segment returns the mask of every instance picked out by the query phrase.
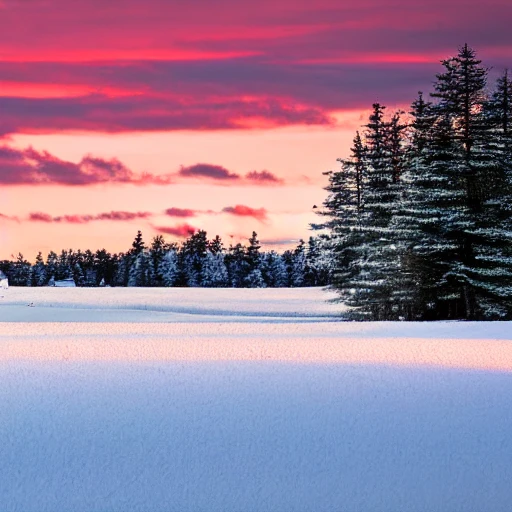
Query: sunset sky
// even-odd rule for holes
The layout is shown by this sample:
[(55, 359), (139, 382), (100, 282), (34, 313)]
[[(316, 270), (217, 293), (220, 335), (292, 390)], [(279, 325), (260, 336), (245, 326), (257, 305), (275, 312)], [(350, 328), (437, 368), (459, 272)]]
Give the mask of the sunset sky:
[(355, 130), (365, 121), (370, 105), (377, 100), (392, 109), (407, 108), (419, 89), (429, 93), (442, 59), (451, 56), (467, 41), (494, 73), (512, 65), (512, 3), (508, 0), (471, 1), (339, 0), (262, 0), (255, 2), (231, 0), (0, 0), (0, 260), (21, 252), (32, 262), (38, 251), (105, 248), (113, 253), (128, 249), (139, 228), (147, 242), (158, 233), (170, 241), (183, 239), (191, 229), (205, 229), (210, 237), (219, 234), (226, 245), (247, 239), (254, 229), (266, 247), (281, 249), (311, 235), (308, 225), (316, 220), (311, 206), (323, 203), (325, 180), (322, 172), (337, 168), (336, 158), (346, 156)]

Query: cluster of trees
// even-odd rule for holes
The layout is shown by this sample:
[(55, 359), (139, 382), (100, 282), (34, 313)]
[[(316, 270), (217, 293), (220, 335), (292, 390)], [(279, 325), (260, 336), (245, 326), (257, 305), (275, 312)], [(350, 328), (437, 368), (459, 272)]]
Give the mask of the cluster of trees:
[(488, 89), (488, 72), (477, 58), (474, 50), (465, 45), (457, 55), (442, 62), (443, 70), (436, 78), (430, 98), (426, 99), (420, 92), (406, 117), (402, 111), (387, 117), (384, 106), (375, 103), (363, 134), (356, 134), (349, 159), (339, 159), (341, 169), (328, 173), (328, 196), (321, 211), (324, 221), (313, 228), (327, 228), (324, 244), (334, 264), (331, 284), (339, 293), (340, 300), (351, 306), (351, 316), (355, 319), (382, 320), (475, 319), (512, 319), (512, 80), (506, 71), (502, 74), (492, 88)]
[(247, 246), (240, 244), (232, 245), (226, 250), (220, 237), (209, 240), (205, 231), (199, 230), (181, 244), (167, 243), (161, 235), (155, 236), (148, 248), (139, 230), (128, 252), (113, 255), (105, 250), (92, 251), (62, 251), (60, 255), (50, 251), (45, 260), (40, 252), (33, 265), (20, 254), (14, 261), (0, 261), (0, 266), (13, 286), (47, 286), (57, 280), (73, 278), (77, 286), (86, 286), (197, 287), (294, 287), (327, 285), (329, 277), (327, 265), (320, 250), (317, 238), (311, 236), (307, 244), (302, 240), (294, 250), (287, 250), (280, 254), (274, 251), (262, 252), (256, 233), (252, 233)]

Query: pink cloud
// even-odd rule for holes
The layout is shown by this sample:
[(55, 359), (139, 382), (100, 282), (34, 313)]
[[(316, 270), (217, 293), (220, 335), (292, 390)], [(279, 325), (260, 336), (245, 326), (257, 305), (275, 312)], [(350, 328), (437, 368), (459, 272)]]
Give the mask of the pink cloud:
[(196, 216), (197, 211), (190, 209), (184, 209), (172, 207), (165, 210), (165, 214), (168, 216), (173, 217), (184, 217), (182, 218), (192, 217)]
[(276, 2), (265, 0), (251, 4), (234, 0), (220, 0), (216, 3), (202, 0), (185, 5), (182, 0), (124, 0), (122, 10), (99, 0), (82, 0), (70, 11), (63, 0), (4, 0), (0, 24), (0, 81), (2, 85), (0, 133), (55, 132), (74, 129), (109, 132), (194, 129), (199, 130), (234, 129), (301, 124), (334, 124), (331, 112), (370, 106), (374, 100), (390, 104), (410, 101), (417, 90), (428, 90), (440, 59), (455, 53), (457, 45), (467, 41), (467, 34), (476, 34), (475, 45), (488, 65), (498, 69), (510, 65), (512, 46), (508, 37), (512, 5), (508, 0), (493, 0), (491, 10), (482, 2), (469, 9), (463, 0), (433, 0), (426, 2), (366, 0), (360, 3), (320, 0), (313, 3), (282, 0), (276, 12)]
[(83, 224), (95, 221), (129, 221), (137, 219), (145, 219), (151, 217), (153, 213), (147, 212), (112, 211), (93, 215), (75, 215), (52, 216), (46, 213), (40, 212), (36, 212), (30, 213), (28, 219), (31, 221), (51, 223), (58, 223), (62, 222), (76, 224)]
[(266, 170), (261, 171), (252, 171), (246, 174), (246, 179), (253, 182), (261, 184), (282, 184), (284, 181), (272, 173)]
[(19, 222), (19, 218), (15, 216), (11, 216), (1, 213), (0, 214), (0, 220), (14, 221)]
[(53, 218), (51, 215), (41, 212), (31, 212), (29, 216), (29, 220), (32, 221), (42, 222), (49, 223), (53, 222)]
[(240, 176), (227, 170), (227, 169), (219, 165), (215, 165), (203, 163), (199, 163), (194, 165), (186, 167), (182, 167), (178, 173), (179, 176), (189, 178), (210, 178), (216, 180), (239, 180)]
[(37, 151), (32, 148), (18, 149), (6, 146), (0, 146), (0, 184), (9, 185), (53, 185), (84, 186), (105, 183), (129, 183), (138, 185), (153, 184), (163, 185), (172, 183), (173, 179), (171, 175), (159, 176), (148, 173), (137, 174), (128, 168), (116, 158), (108, 160), (87, 155), (78, 163), (62, 160), (46, 151)]
[(223, 208), (222, 212), (237, 216), (252, 217), (260, 221), (267, 220), (267, 210), (264, 208), (257, 209), (253, 208), (243, 205), (237, 205), (233, 207), (227, 207)]
[(194, 227), (186, 223), (183, 224), (181, 224), (174, 226), (170, 227), (166, 226), (153, 226), (155, 230), (156, 230), (160, 233), (172, 235), (179, 237), (187, 237), (193, 234), (198, 230)]
[[(139, 185), (167, 185), (190, 179), (209, 179), (219, 184), (261, 185), (281, 183), (284, 182), (268, 171), (250, 171), (243, 179), (238, 173), (232, 172), (220, 165), (201, 163), (181, 168), (177, 173), (170, 173), (163, 175), (156, 175), (148, 172), (138, 173), (133, 171), (116, 158), (107, 159), (86, 155), (77, 163), (63, 160), (45, 151), (38, 151), (32, 148), (20, 149), (0, 145), (0, 184), (7, 185), (51, 185), (84, 186), (111, 183), (121, 183)], [(171, 216), (190, 216), (190, 210), (169, 209), (174, 212)]]

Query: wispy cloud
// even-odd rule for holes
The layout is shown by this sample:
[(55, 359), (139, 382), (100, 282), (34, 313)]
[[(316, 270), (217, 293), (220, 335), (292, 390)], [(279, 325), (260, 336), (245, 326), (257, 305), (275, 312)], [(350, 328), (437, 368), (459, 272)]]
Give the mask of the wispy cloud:
[(197, 210), (187, 209), (173, 207), (165, 210), (165, 215), (172, 217), (176, 217), (185, 218), (194, 217), (196, 216), (198, 212)]
[(84, 186), (111, 183), (142, 185), (168, 185), (190, 180), (201, 183), (207, 180), (211, 183), (223, 184), (254, 185), (269, 185), (284, 184), (284, 182), (268, 171), (252, 171), (243, 176), (235, 172), (230, 171), (220, 165), (201, 163), (188, 166), (182, 166), (178, 172), (173, 172), (162, 175), (158, 175), (147, 172), (137, 173), (130, 169), (117, 158), (107, 159), (87, 155), (77, 163), (64, 160), (53, 155), (46, 151), (38, 151), (32, 148), (19, 149), (4, 145), (0, 147), (0, 185), (51, 185)]
[(260, 171), (252, 171), (248, 172), (245, 176), (247, 180), (257, 183), (262, 184), (283, 184), (284, 180), (280, 179), (274, 174), (266, 170)]
[(0, 220), (11, 221), (19, 222), (19, 218), (15, 216), (5, 215), (7, 214), (0, 213)]
[(61, 223), (84, 224), (94, 221), (130, 221), (138, 219), (146, 219), (152, 216), (153, 214), (149, 212), (138, 212), (116, 211), (112, 211), (93, 215), (71, 215), (53, 216), (43, 212), (31, 212), (28, 217), (28, 221), (51, 223)]
[(204, 163), (199, 163), (194, 165), (186, 167), (181, 167), (178, 173), (179, 177), (192, 178), (210, 178), (216, 180), (239, 180), (240, 176), (227, 170), (227, 169), (219, 165), (215, 165)]
[(223, 208), (222, 212), (237, 216), (246, 217), (252, 217), (260, 221), (264, 221), (267, 220), (267, 210), (264, 208), (255, 209), (245, 205), (235, 205), (237, 206)]
[(173, 235), (179, 237), (187, 237), (193, 234), (197, 231), (197, 228), (187, 223), (182, 223), (184, 224), (180, 224), (173, 226), (152, 226), (156, 231), (162, 234), (166, 234)]

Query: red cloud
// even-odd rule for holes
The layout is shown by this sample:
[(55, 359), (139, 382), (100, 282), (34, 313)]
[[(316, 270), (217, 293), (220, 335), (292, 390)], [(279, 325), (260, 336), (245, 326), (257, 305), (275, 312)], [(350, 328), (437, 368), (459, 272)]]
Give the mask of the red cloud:
[(194, 227), (186, 223), (170, 227), (158, 226), (153, 226), (155, 230), (161, 233), (173, 235), (180, 237), (187, 237), (193, 234), (198, 230)]
[(223, 212), (238, 216), (247, 216), (255, 218), (260, 221), (263, 221), (267, 219), (267, 210), (264, 208), (256, 209), (243, 205), (237, 205), (233, 207), (227, 207), (223, 208), (222, 212)]
[(194, 210), (188, 209), (184, 209), (172, 207), (173, 208), (166, 209), (165, 212), (166, 215), (172, 217), (180, 217), (184, 218), (197, 216), (196, 215), (196, 211)]
[(30, 213), (29, 218), (30, 221), (36, 221), (49, 223), (53, 222), (53, 217), (48, 214), (40, 212), (32, 212), (34, 213)]
[[(438, 61), (454, 52), (454, 44), (465, 42), (467, 34), (478, 34), (478, 49), (494, 68), (506, 67), (512, 57), (509, 29), (512, 7), (510, 0), (493, 0), (491, 10), (482, 2), (473, 2), (470, 10), (462, 0), (420, 2), (369, 0), (357, 3), (337, 0), (318, 0), (314, 2), (279, 1), (279, 15), (276, 15), (276, 1), (242, 2), (238, 0), (222, 0), (220, 10), (213, 1), (185, 2), (181, 0), (123, 0), (122, 13), (103, 0), (74, 1), (72, 11), (64, 1), (1, 0), (0, 33), (0, 80), (4, 97), (0, 98), (1, 130), (5, 133), (80, 129), (112, 132), (184, 129), (241, 129), (257, 125), (332, 124), (331, 112), (370, 106), (376, 98), (383, 103), (394, 104), (411, 100), (411, 91), (428, 89)], [(94, 41), (89, 35), (94, 25)]]

